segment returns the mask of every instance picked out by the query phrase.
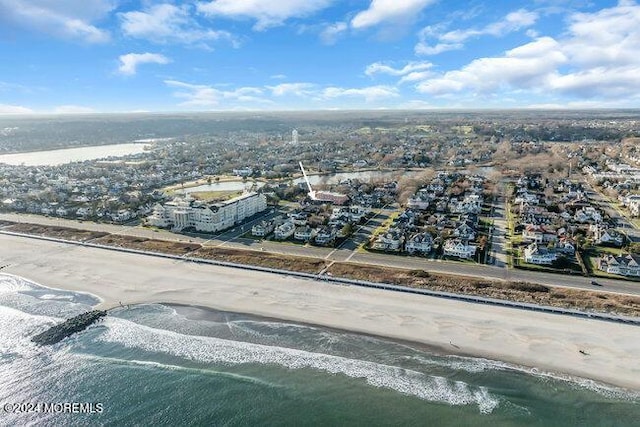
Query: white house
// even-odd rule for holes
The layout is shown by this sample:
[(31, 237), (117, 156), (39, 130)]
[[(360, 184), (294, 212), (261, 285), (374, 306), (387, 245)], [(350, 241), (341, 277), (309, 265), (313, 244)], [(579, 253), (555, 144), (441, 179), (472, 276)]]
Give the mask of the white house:
[(535, 241), (527, 246), (524, 250), (524, 260), (526, 263), (542, 265), (548, 265), (552, 264), (556, 260), (558, 256), (556, 252), (548, 249), (544, 247), (540, 247)]
[(398, 251), (402, 245), (403, 239), (402, 235), (398, 230), (390, 229), (390, 230), (377, 236), (373, 242), (371, 248), (376, 250), (393, 251)]
[(576, 210), (574, 217), (576, 221), (581, 223), (592, 222), (598, 223), (602, 221), (602, 216), (593, 206), (588, 206), (581, 209)]
[(625, 240), (625, 236), (621, 233), (614, 229), (607, 228), (598, 224), (592, 224), (589, 229), (593, 234), (594, 242), (597, 244), (605, 244), (612, 245), (620, 247), (624, 244)]
[(428, 209), (430, 204), (433, 199), (433, 196), (429, 194), (426, 189), (420, 189), (413, 196), (408, 199), (407, 206), (409, 209), (424, 210)]
[(301, 226), (296, 228), (294, 234), (294, 238), (295, 240), (304, 241), (309, 241), (315, 236), (316, 232), (316, 230), (308, 226)]
[(611, 274), (616, 274), (626, 276), (640, 277), (640, 256), (631, 254), (622, 256), (616, 256), (609, 254), (603, 256), (599, 261), (599, 269)]
[(294, 223), (290, 221), (287, 221), (275, 228), (274, 233), (274, 238), (277, 240), (285, 240), (290, 237), (295, 233), (295, 227)]
[(445, 242), (443, 249), (443, 254), (446, 256), (451, 256), (468, 259), (474, 256), (476, 252), (476, 246), (463, 243), (460, 239), (450, 239)]
[(625, 196), (622, 201), (623, 205), (629, 209), (632, 216), (640, 216), (640, 194), (630, 194)]
[(416, 252), (423, 254), (427, 254), (431, 252), (433, 244), (432, 236), (428, 233), (419, 233), (410, 237), (405, 244), (405, 251), (412, 254)]
[(337, 235), (335, 228), (326, 226), (317, 232), (314, 240), (316, 244), (321, 245), (328, 245), (332, 244), (335, 240)]
[(258, 224), (255, 224), (252, 228), (251, 232), (253, 236), (258, 237), (264, 237), (272, 232), (275, 228), (275, 221), (262, 221)]

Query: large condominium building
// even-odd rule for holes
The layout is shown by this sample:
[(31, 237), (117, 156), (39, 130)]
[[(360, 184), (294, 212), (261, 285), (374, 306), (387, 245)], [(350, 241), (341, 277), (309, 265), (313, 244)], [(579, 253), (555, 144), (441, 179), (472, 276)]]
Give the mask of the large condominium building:
[(253, 192), (222, 202), (210, 204), (190, 198), (178, 198), (163, 205), (158, 204), (154, 206), (153, 213), (147, 219), (148, 224), (153, 226), (170, 228), (176, 232), (192, 226), (196, 231), (215, 232), (229, 228), (260, 212), (264, 211), (267, 207), (266, 196)]

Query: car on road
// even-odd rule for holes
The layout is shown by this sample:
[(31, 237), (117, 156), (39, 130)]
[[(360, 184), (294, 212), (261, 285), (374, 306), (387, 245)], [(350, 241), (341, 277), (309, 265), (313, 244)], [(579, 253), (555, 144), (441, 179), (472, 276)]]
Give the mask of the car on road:
[(591, 280), (591, 285), (596, 286), (603, 286), (600, 283), (594, 280)]

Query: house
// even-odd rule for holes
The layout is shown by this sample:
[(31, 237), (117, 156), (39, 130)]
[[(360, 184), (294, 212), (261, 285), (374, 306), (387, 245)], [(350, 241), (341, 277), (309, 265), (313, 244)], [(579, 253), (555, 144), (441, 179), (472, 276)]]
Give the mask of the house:
[(476, 252), (476, 245), (469, 245), (468, 243), (464, 243), (459, 239), (448, 239), (445, 243), (443, 247), (443, 254), (446, 256), (451, 256), (465, 259), (470, 258), (474, 256)]
[(472, 213), (477, 214), (481, 212), (482, 202), (482, 197), (476, 194), (468, 194), (463, 200), (456, 203), (452, 209), (453, 212), (458, 213)]
[(601, 270), (611, 274), (615, 274), (625, 276), (640, 277), (640, 256), (631, 254), (618, 256), (608, 254), (605, 255), (599, 260), (598, 267)]
[(116, 212), (109, 215), (110, 216), (112, 221), (120, 223), (128, 221), (133, 218), (135, 217), (135, 213), (127, 209), (121, 209)]
[(599, 224), (594, 224), (589, 227), (589, 231), (593, 233), (594, 242), (597, 244), (610, 245), (618, 247), (622, 247), (625, 241), (625, 236), (621, 233), (614, 229), (608, 228)]
[(308, 226), (301, 226), (296, 228), (294, 234), (294, 238), (295, 240), (304, 241), (306, 242), (311, 240), (315, 235), (316, 234), (316, 230)]
[(428, 191), (427, 189), (420, 189), (413, 195), (415, 196), (410, 197), (407, 203), (407, 207), (410, 209), (425, 210), (429, 208), (430, 203), (434, 198)]
[(539, 246), (537, 242), (533, 242), (524, 248), (523, 255), (524, 261), (527, 263), (541, 265), (550, 265), (557, 260), (558, 256), (557, 252), (555, 250), (551, 250), (545, 247)]
[(253, 174), (253, 169), (250, 167), (243, 167), (245, 168), (234, 169), (232, 170), (234, 175), (242, 177), (247, 177)]
[(580, 223), (588, 223), (586, 222), (600, 223), (602, 220), (602, 216), (593, 206), (587, 206), (577, 210), (574, 215), (574, 220)]
[(527, 224), (522, 231), (522, 236), (524, 240), (531, 241), (538, 243), (547, 242), (553, 241), (557, 239), (557, 235), (555, 231), (540, 225)]
[(576, 247), (575, 249), (575, 244), (567, 238), (561, 238), (556, 245), (556, 250), (566, 255), (574, 255), (575, 253)]
[(463, 240), (474, 240), (476, 235), (474, 229), (467, 224), (463, 223), (457, 227), (453, 232), (452, 235), (459, 238)]
[(337, 234), (336, 228), (325, 226), (320, 229), (317, 233), (314, 240), (316, 244), (323, 246), (332, 245), (335, 241)]
[(523, 204), (536, 205), (539, 203), (538, 196), (534, 194), (529, 193), (525, 190), (520, 193), (516, 196), (514, 200), (514, 204)]
[(385, 233), (378, 235), (372, 243), (371, 248), (375, 250), (392, 251), (397, 251), (399, 250), (404, 238), (400, 230), (391, 228)]
[(88, 207), (81, 207), (77, 209), (76, 213), (77, 217), (84, 219), (91, 215), (92, 213), (92, 209)]
[(623, 198), (622, 202), (624, 206), (628, 208), (632, 216), (636, 217), (640, 216), (640, 194), (629, 194)]
[(262, 221), (258, 224), (255, 224), (252, 228), (251, 234), (255, 237), (264, 237), (271, 233), (275, 228), (275, 221)]
[(299, 226), (303, 226), (307, 224), (308, 216), (309, 215), (305, 212), (296, 212), (289, 215), (290, 219), (293, 223), (294, 224)]
[(345, 206), (334, 208), (330, 217), (330, 220), (340, 220), (344, 222), (354, 223), (358, 223), (368, 214), (369, 210), (361, 206), (355, 205)]
[(431, 252), (433, 245), (433, 239), (430, 233), (419, 233), (415, 234), (409, 238), (405, 244), (405, 251), (411, 254), (415, 252), (422, 254), (427, 254)]
[(274, 233), (274, 238), (277, 240), (286, 240), (294, 234), (295, 230), (295, 224), (291, 221), (287, 221), (275, 228)]

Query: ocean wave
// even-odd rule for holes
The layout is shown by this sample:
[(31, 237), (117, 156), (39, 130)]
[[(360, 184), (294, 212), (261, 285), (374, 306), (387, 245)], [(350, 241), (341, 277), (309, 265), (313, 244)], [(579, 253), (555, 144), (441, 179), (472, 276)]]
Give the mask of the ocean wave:
[(175, 332), (151, 328), (122, 319), (108, 318), (105, 324), (108, 328), (97, 338), (103, 342), (116, 343), (129, 348), (136, 348), (152, 352), (167, 354), (203, 363), (240, 364), (275, 364), (291, 369), (311, 368), (334, 374), (341, 374), (354, 378), (362, 378), (372, 386), (390, 389), (426, 400), (454, 405), (477, 405), (481, 413), (491, 413), (499, 404), (499, 399), (491, 394), (485, 387), (473, 387), (461, 381), (451, 381), (443, 377), (433, 376), (407, 369), (373, 362), (283, 347), (256, 344), (210, 337), (184, 335)]
[(515, 369), (516, 366), (508, 363), (489, 359), (459, 356), (454, 355), (446, 356), (438, 356), (431, 358), (418, 355), (404, 357), (408, 360), (416, 361), (422, 365), (433, 366), (465, 371), (471, 373), (478, 373), (488, 371)]
[(0, 273), (0, 294), (10, 294), (32, 290), (36, 289), (37, 285), (25, 279), (12, 275), (4, 273)]
[(436, 356), (432, 358), (417, 355), (404, 357), (407, 360), (416, 361), (422, 365), (429, 366), (434, 366), (458, 370), (462, 370), (471, 373), (479, 373), (487, 371), (514, 371), (529, 375), (543, 380), (560, 381), (580, 389), (586, 389), (597, 393), (608, 398), (631, 401), (640, 399), (640, 393), (601, 383), (597, 381), (567, 374), (553, 372), (544, 370), (506, 362), (488, 359), (453, 355), (445, 356)]
[(44, 286), (19, 276), (4, 273), (0, 273), (0, 305), (15, 308), (21, 311), (37, 315), (65, 318), (74, 316), (90, 309), (94, 305), (102, 301), (97, 297), (88, 293), (63, 290)]
[(32, 336), (42, 331), (45, 325), (52, 324), (56, 321), (56, 318), (47, 316), (33, 315), (10, 307), (0, 306), (0, 354), (11, 354), (25, 356), (29, 356), (38, 352), (38, 346), (30, 340)]
[(84, 354), (75, 356), (94, 361), (105, 362), (121, 365), (132, 366), (147, 367), (167, 370), (201, 374), (229, 378), (235, 380), (268, 387), (271, 388), (279, 387), (278, 385), (270, 383), (254, 377), (228, 372), (219, 371), (211, 369), (188, 367), (145, 360), (125, 359), (101, 356), (97, 356)]

